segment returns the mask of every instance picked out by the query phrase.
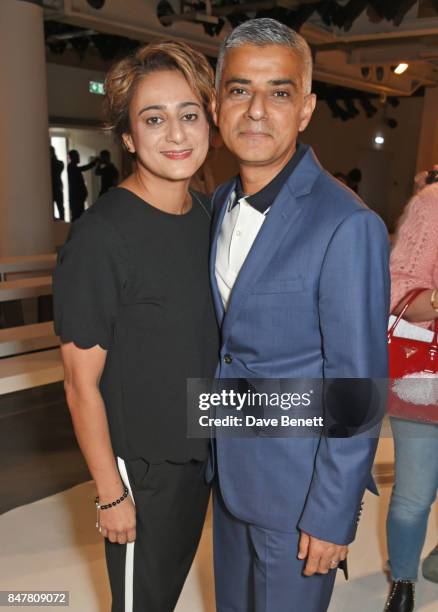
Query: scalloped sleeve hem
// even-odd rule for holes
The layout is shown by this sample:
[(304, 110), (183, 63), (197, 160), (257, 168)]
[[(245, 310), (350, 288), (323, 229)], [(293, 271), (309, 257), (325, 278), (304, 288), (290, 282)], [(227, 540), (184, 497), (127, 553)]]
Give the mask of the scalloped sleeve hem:
[(81, 349), (88, 349), (98, 345), (104, 350), (108, 350), (111, 344), (114, 332), (114, 327), (118, 314), (125, 273), (125, 267), (121, 258), (116, 237), (106, 223), (95, 215), (86, 214), (73, 225), (70, 237), (61, 250), (53, 276), (54, 316), (54, 330), (63, 343), (72, 342)]

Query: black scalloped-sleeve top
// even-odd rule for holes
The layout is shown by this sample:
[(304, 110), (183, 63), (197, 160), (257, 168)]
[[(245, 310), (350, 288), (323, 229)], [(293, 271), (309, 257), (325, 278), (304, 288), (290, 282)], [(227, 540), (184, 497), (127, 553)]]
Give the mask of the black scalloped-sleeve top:
[(193, 205), (188, 213), (181, 215), (168, 214), (154, 207), (124, 188), (114, 188), (103, 196), (73, 225), (67, 242), (61, 249), (54, 275), (54, 308), (55, 330), (63, 342), (74, 342), (79, 348), (88, 348), (98, 345), (108, 351), (100, 386), (107, 413), (114, 453), (125, 459), (143, 458), (151, 462), (172, 461), (180, 462), (206, 458), (208, 450), (208, 441), (204, 439), (186, 439), (186, 378), (213, 378), (218, 358), (219, 338), (208, 277), (210, 219), (208, 207), (199, 194), (193, 193)]

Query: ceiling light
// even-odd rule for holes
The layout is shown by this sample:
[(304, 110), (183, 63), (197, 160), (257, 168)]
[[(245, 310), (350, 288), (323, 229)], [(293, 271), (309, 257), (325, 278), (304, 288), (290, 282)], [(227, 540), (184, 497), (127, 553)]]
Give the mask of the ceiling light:
[(375, 137), (374, 142), (379, 145), (383, 144), (385, 141), (383, 136), (378, 135), (378, 136)]
[(410, 66), (406, 63), (399, 63), (397, 67), (395, 68), (394, 69), (394, 73), (398, 75), (400, 75), (404, 73), (407, 69)]

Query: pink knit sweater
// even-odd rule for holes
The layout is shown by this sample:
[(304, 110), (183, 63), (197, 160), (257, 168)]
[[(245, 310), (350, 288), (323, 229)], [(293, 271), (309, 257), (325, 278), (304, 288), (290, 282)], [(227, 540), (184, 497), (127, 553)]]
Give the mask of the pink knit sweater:
[[(415, 288), (438, 288), (438, 182), (427, 186), (414, 196), (407, 205), (399, 224), (392, 250), (390, 263), (392, 287), (391, 294), (391, 311), (408, 292)], [(426, 323), (421, 326), (428, 327)]]

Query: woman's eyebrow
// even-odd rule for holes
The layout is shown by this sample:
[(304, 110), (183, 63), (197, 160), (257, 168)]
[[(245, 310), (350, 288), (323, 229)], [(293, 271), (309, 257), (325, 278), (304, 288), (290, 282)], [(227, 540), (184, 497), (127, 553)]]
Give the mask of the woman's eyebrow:
[[(165, 105), (149, 105), (144, 107), (138, 112), (139, 117), (143, 112), (150, 110), (166, 110), (167, 106)], [(200, 108), (200, 104), (194, 101), (185, 101), (178, 104), (178, 108), (184, 108), (192, 105), (197, 107)]]

